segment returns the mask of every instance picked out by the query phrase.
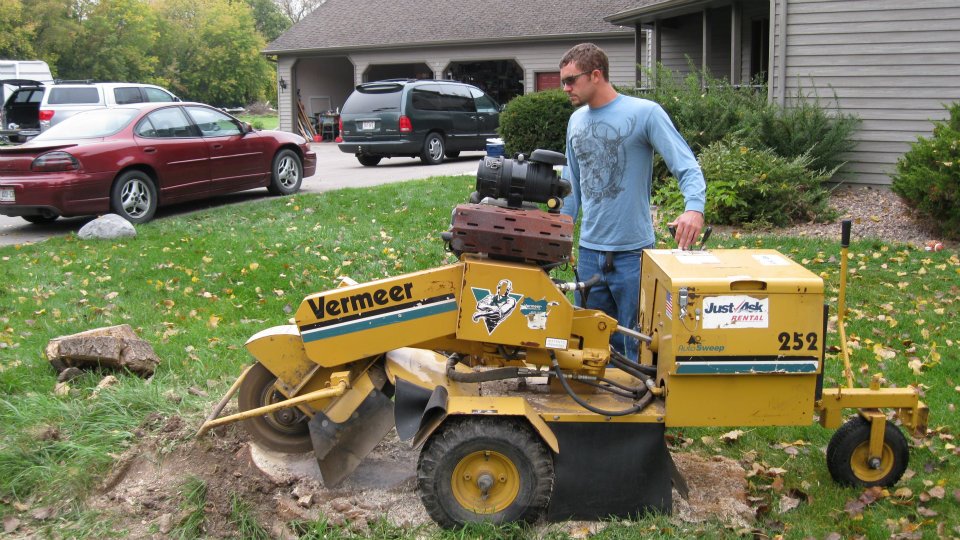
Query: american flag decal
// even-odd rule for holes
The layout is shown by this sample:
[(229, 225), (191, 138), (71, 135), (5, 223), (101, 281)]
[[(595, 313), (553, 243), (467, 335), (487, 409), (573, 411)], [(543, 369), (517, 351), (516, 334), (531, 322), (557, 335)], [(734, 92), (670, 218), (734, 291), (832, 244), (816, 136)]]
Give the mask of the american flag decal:
[(667, 291), (666, 294), (665, 308), (665, 312), (666, 318), (672, 320), (673, 314), (673, 305), (672, 296), (671, 292)]

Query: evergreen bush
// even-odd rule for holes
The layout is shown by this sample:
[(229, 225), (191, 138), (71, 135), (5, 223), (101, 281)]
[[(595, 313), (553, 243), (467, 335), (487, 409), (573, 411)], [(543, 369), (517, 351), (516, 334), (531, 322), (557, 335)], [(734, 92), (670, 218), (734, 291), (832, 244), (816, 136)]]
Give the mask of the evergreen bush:
[(935, 122), (932, 138), (920, 137), (898, 161), (892, 184), (893, 191), (901, 196), (924, 217), (932, 220), (946, 238), (960, 239), (960, 169), (960, 101), (949, 106), (949, 120)]
[(857, 142), (850, 137), (861, 125), (858, 117), (840, 112), (838, 108), (832, 112), (822, 104), (818, 96), (806, 98), (799, 94), (789, 108), (783, 108), (773, 104), (765, 104), (755, 109), (753, 115), (747, 117), (743, 127), (746, 143), (754, 147), (771, 149), (780, 157), (793, 158), (806, 154), (810, 159), (809, 169), (817, 170), (834, 170), (844, 163), (843, 154), (853, 149)]
[[(820, 220), (832, 217), (827, 204), (829, 192), (821, 185), (834, 171), (813, 171), (809, 168), (810, 158), (804, 155), (793, 158), (782, 158), (769, 149), (752, 149), (734, 137), (710, 145), (701, 152), (698, 159), (707, 182), (707, 190), (705, 216), (708, 223), (744, 226), (757, 229), (785, 225), (798, 220)], [(661, 184), (654, 196), (654, 202), (661, 207), (660, 215), (673, 217), (683, 211), (684, 202), (675, 180), (671, 178)]]
[(561, 90), (550, 90), (518, 96), (511, 100), (500, 114), (498, 134), (504, 139), (506, 155), (521, 153), (528, 155), (534, 150), (540, 148), (565, 153), (565, 137), (568, 120), (574, 109), (565, 93)]

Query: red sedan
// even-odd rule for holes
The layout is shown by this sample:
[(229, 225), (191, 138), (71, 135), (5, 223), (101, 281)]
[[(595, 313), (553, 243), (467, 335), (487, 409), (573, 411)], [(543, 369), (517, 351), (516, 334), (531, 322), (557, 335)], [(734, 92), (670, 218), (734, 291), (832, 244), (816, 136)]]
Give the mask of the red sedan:
[(134, 223), (146, 222), (152, 218), (158, 206), (262, 187), (275, 195), (287, 195), (299, 191), (303, 178), (315, 174), (316, 156), (302, 137), (286, 132), (253, 130), (250, 126), (212, 107), (195, 103), (145, 103), (78, 114), (51, 128), (23, 145), (0, 148), (0, 215), (20, 216), (32, 223), (50, 222), (61, 216), (95, 215), (113, 212)]

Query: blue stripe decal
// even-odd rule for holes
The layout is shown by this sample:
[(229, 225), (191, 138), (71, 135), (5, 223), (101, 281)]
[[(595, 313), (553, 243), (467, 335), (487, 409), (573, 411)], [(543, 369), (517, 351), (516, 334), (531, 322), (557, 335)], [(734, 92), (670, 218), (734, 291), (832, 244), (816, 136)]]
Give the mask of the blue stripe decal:
[(301, 333), (302, 339), (305, 343), (385, 326), (397, 323), (409, 321), (458, 310), (455, 298), (448, 301), (400, 310), (374, 317), (366, 318), (326, 327)]
[(774, 373), (816, 373), (818, 367), (816, 362), (782, 362), (760, 363), (738, 363), (726, 361), (728, 362), (690, 362), (678, 363), (676, 374), (751, 374)]

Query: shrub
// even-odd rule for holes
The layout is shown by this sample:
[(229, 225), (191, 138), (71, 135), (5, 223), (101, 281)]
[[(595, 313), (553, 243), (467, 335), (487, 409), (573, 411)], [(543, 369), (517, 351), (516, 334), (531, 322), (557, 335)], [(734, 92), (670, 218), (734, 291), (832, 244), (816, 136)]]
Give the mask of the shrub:
[(715, 78), (695, 68), (687, 75), (681, 79), (669, 69), (660, 66), (654, 71), (648, 71), (647, 76), (656, 82), (651, 89), (641, 89), (630, 92), (634, 95), (657, 102), (668, 114), (695, 154), (713, 143), (737, 133), (744, 128), (746, 120), (753, 116), (756, 110), (766, 107), (766, 92), (761, 88), (750, 86), (735, 87), (725, 79)]
[(860, 122), (857, 116), (841, 113), (838, 108), (831, 113), (816, 96), (811, 100), (798, 94), (797, 98), (789, 108), (783, 108), (769, 103), (757, 108), (744, 127), (745, 142), (752, 147), (771, 149), (782, 157), (793, 158), (806, 154), (811, 159), (808, 167), (814, 170), (833, 170), (843, 164), (842, 154), (853, 149), (856, 143), (850, 136), (859, 128)]
[(945, 236), (954, 239), (960, 237), (960, 214), (958, 202), (960, 198), (960, 101), (948, 107), (949, 120), (935, 122), (932, 138), (920, 137), (898, 161), (892, 184), (893, 191), (900, 195), (924, 217), (934, 222)]
[(510, 101), (500, 115), (498, 134), (504, 139), (506, 155), (521, 153), (529, 155), (533, 150), (541, 148), (565, 153), (565, 139), (567, 123), (574, 109), (565, 93), (560, 90), (548, 90), (519, 96)]
[[(831, 216), (827, 205), (829, 192), (821, 185), (833, 172), (812, 172), (809, 168), (809, 157), (782, 158), (769, 149), (752, 149), (732, 138), (711, 144), (700, 153), (699, 161), (707, 182), (707, 191), (705, 215), (709, 224), (741, 225), (756, 228), (786, 225), (794, 221), (822, 219)], [(654, 202), (662, 207), (660, 215), (671, 218), (683, 210), (683, 198), (674, 180), (670, 179), (660, 187), (654, 197)]]

